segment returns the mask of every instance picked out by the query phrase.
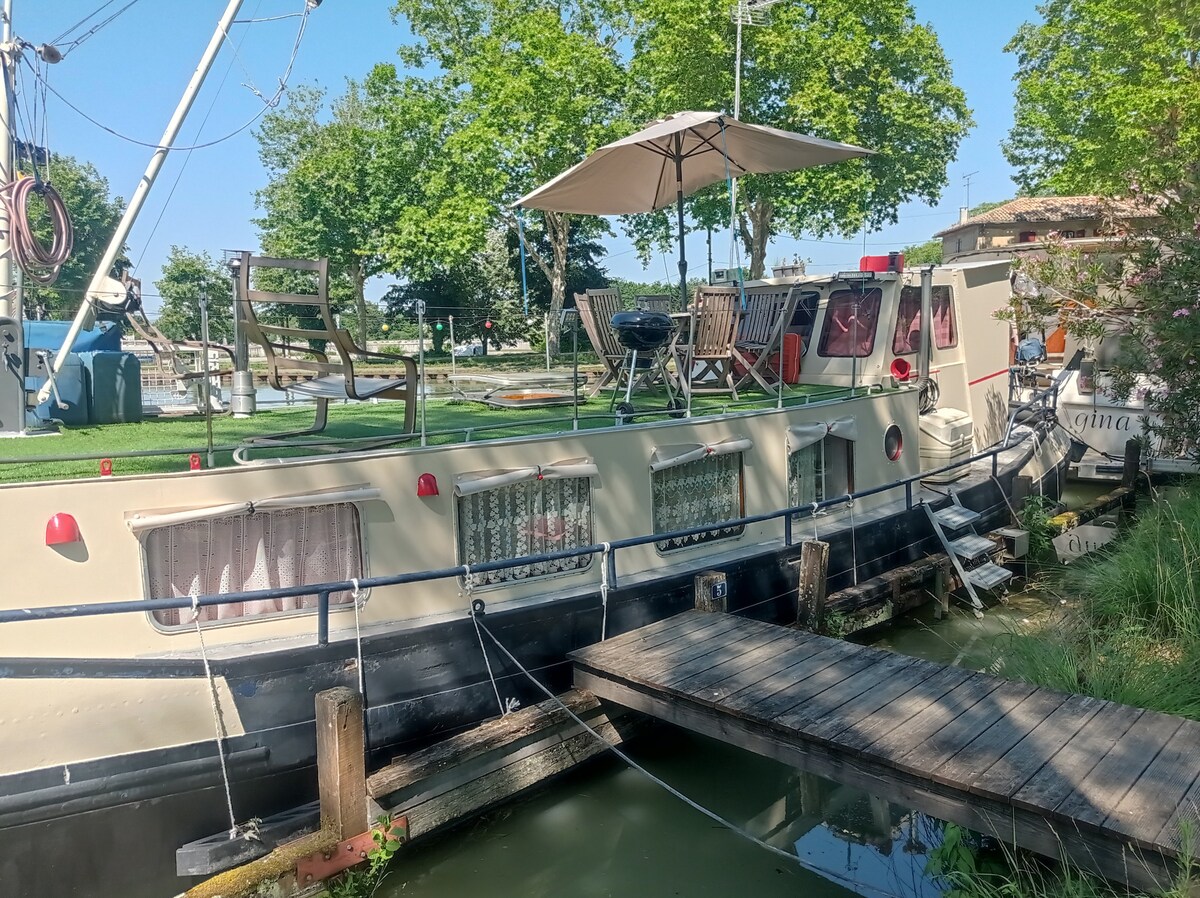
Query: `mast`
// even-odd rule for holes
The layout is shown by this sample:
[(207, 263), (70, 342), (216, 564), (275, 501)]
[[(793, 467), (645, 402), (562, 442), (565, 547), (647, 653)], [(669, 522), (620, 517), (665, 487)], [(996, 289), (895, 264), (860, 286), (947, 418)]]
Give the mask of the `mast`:
[[(2, 29), (0, 33), (0, 62), (3, 66), (4, 92), (3, 100), (0, 104), (0, 186), (8, 184), (12, 179), (13, 169), (13, 145), (11, 131), (11, 113), (15, 80), (16, 52), (12, 42), (12, 0), (4, 0)], [(17, 291), (13, 275), (13, 267), (11, 255), (10, 228), (7, 221), (0, 231), (0, 317), (16, 318), (19, 310), (15, 301)]]
[[(53, 370), (56, 375), (65, 363), (72, 346), (79, 333), (92, 322), (92, 302), (105, 292), (103, 288), (118, 254), (123, 246), (167, 157), (232, 24), (245, 0), (230, 0), (193, 75), (171, 118), (92, 278), (81, 306), (61, 347), (54, 357)], [(39, 390), (39, 400), (44, 401), (50, 394), (50, 381)], [(5, 0), (6, 8), (12, 0)]]

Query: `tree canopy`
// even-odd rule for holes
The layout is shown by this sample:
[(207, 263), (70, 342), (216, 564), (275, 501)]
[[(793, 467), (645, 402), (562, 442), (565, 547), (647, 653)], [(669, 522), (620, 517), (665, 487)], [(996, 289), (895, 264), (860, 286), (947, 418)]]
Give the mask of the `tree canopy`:
[[(739, 226), (752, 277), (762, 276), (768, 240), (776, 233), (851, 234), (897, 221), (898, 206), (911, 199), (936, 201), (947, 181), (946, 169), (972, 122), (963, 92), (953, 84), (950, 66), (932, 30), (916, 21), (909, 2), (870, 3), (859, 0), (818, 0), (808, 3), (772, 6), (770, 25), (743, 28), (741, 120), (865, 146), (877, 152), (866, 159), (783, 174), (742, 178), (740, 188)], [(654, 118), (683, 109), (730, 109), (733, 100), (735, 37), (727, 0), (647, 0), (636, 5), (637, 29), (631, 66), (632, 101), (640, 119)], [(728, 224), (728, 194), (722, 185), (698, 195), (692, 210), (700, 223)]]
[(201, 339), (201, 320), (199, 300), (202, 293), (206, 293), (209, 301), (209, 337), (212, 342), (231, 343), (233, 338), (232, 301), (231, 282), (228, 269), (205, 252), (195, 253), (186, 248), (173, 245), (155, 285), (162, 299), (162, 309), (155, 323), (168, 338), (180, 340)]
[(1154, 190), (1179, 182), (1188, 161), (1200, 157), (1200, 19), (1193, 4), (1168, 0), (1050, 0), (1038, 8), (1044, 21), (1023, 25), (1006, 48), (1017, 56), (1015, 121), (1004, 149), (1021, 190), (1035, 194), (1123, 194), (1135, 177)]
[[(435, 63), (444, 74), (438, 79), (452, 89), (451, 123), (444, 145), (426, 176), (436, 193), (426, 205), (429, 223), (436, 231), (457, 233), (459, 242), (478, 250), (489, 227), (497, 221), (514, 230), (518, 224), (509, 204), (575, 163), (587, 152), (617, 136), (623, 130), (627, 80), (620, 44), (628, 29), (618, 5), (605, 0), (474, 0), (462, 3), (397, 0), (393, 14), (406, 18), (418, 42), (402, 51), (406, 63)], [(591, 238), (607, 229), (601, 220), (550, 212), (529, 215), (539, 220), (549, 253), (530, 243), (530, 257), (551, 284), (550, 313), (557, 316), (565, 297), (571, 229), (576, 226)]]

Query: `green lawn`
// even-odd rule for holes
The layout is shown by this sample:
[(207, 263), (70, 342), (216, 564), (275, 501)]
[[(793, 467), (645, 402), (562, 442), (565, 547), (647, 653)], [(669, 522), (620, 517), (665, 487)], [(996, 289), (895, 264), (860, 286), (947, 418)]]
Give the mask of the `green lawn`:
[[(206, 426), (202, 416), (149, 418), (139, 423), (63, 428), (58, 435), (0, 440), (0, 483), (99, 476), (99, 457), (112, 457), (116, 475), (187, 470), (187, 452), (205, 452)], [(457, 401), (440, 398), (427, 400), (427, 429), (431, 446), (463, 441), (465, 428), (472, 428), (472, 441), (560, 431), (571, 429), (572, 407), (497, 409), (472, 401)], [(266, 409), (245, 420), (220, 415), (213, 419), (213, 446), (226, 448), (215, 455), (216, 466), (232, 465), (232, 450), (247, 438), (305, 428), (311, 424), (314, 412), (310, 405)], [(398, 436), (402, 421), (402, 405), (392, 402), (332, 405), (326, 432), (310, 439)], [(613, 425), (606, 393), (602, 398), (580, 402), (581, 429)], [(666, 396), (661, 390), (635, 393), (634, 407), (648, 410), (639, 420), (665, 418)], [(826, 387), (797, 386), (784, 396), (787, 405), (844, 395), (847, 391)], [(721, 397), (695, 398), (693, 414), (715, 414), (731, 407), (729, 400)], [(770, 407), (775, 398), (748, 391), (737, 408)], [(258, 449), (254, 456), (312, 454), (312, 449)], [(121, 458), (122, 453), (175, 449), (175, 454), (145, 457)], [(64, 457), (92, 455), (93, 459), (58, 461)]]

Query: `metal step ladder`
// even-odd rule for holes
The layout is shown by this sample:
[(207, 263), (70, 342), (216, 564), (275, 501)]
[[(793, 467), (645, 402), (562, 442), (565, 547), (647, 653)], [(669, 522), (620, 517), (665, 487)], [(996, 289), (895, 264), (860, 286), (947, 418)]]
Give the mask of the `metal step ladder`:
[(1007, 583), (1013, 576), (1012, 572), (993, 562), (991, 556), (994, 546), (991, 540), (977, 533), (974, 528), (981, 517), (979, 513), (963, 506), (955, 493), (950, 491), (951, 504), (936, 511), (927, 503), (922, 504), (933, 529), (971, 598), (971, 604), (976, 617), (982, 617), (983, 605), (976, 590), (993, 590)]

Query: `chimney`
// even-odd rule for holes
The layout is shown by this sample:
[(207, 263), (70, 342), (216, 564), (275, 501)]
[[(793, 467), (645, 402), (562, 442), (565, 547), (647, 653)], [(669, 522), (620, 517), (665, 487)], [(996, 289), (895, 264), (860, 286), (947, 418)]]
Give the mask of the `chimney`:
[(962, 223), (966, 221), (969, 217), (969, 208), (965, 206), (959, 207), (959, 218), (958, 223)]

